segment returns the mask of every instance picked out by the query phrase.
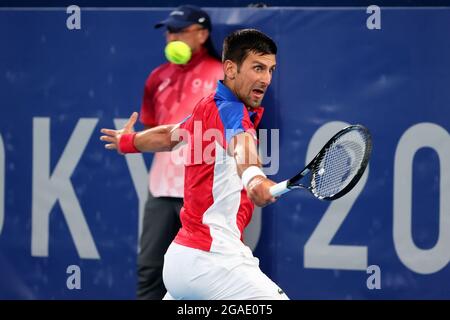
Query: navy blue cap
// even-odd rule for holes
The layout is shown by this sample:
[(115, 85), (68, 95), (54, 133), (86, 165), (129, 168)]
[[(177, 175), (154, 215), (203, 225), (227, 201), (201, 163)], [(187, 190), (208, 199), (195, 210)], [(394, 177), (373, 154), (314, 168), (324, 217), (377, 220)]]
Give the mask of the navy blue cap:
[(159, 28), (165, 26), (170, 29), (175, 30), (180, 30), (189, 26), (193, 24), (199, 24), (211, 31), (211, 23), (209, 15), (204, 11), (198, 7), (193, 5), (182, 5), (171, 12), (168, 18), (156, 24), (154, 28)]

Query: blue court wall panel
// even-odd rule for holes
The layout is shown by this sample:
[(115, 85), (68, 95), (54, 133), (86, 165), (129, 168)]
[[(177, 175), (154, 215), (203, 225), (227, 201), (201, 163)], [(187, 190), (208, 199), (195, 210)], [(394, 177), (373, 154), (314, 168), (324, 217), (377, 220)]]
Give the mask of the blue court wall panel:
[[(266, 110), (262, 128), (279, 130), (279, 146), (272, 148), (273, 154), (279, 154), (279, 170), (271, 177), (278, 182), (296, 173), (327, 138), (346, 124), (361, 123), (370, 128), (374, 141), (373, 154), (368, 171), (354, 192), (334, 203), (321, 202), (302, 190), (285, 195), (275, 204), (263, 209), (255, 253), (260, 258), (261, 268), (294, 299), (449, 299), (450, 221), (450, 140), (448, 133), (450, 126), (450, 10), (443, 8), (380, 8), (380, 29), (368, 29), (366, 7), (338, 8), (207, 8), (215, 25), (213, 36), (218, 50), (225, 35), (236, 28), (255, 27), (269, 34), (278, 44), (277, 67), (264, 104)], [(105, 151), (99, 139), (99, 128), (114, 126), (140, 108), (144, 82), (149, 72), (164, 61), (164, 35), (151, 27), (171, 11), (167, 8), (125, 9), (81, 8), (81, 30), (69, 30), (66, 26), (67, 15), (65, 8), (15, 9), (2, 8), (0, 14), (0, 206), (0, 299), (134, 299), (136, 284), (136, 256), (142, 203), (145, 199), (146, 171), (152, 156), (131, 155), (126, 158)], [(68, 290), (67, 283), (72, 273), (66, 268), (77, 265), (81, 275), (81, 289)]]

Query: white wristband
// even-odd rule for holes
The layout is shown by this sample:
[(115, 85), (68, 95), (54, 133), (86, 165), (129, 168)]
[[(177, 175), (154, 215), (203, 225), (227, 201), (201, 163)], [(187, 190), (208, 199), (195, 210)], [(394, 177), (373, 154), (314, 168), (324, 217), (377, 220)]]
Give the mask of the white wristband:
[(263, 171), (259, 167), (255, 166), (251, 166), (244, 170), (243, 174), (242, 172), (242, 177), (241, 177), (244, 188), (247, 188), (247, 186), (251, 179), (252, 179), (256, 176), (261, 176), (266, 177), (266, 176)]

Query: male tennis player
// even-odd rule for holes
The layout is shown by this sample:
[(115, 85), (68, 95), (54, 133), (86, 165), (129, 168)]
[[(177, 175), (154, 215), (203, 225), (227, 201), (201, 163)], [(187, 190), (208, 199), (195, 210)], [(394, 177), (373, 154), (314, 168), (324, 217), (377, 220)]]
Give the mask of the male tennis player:
[[(185, 171), (184, 206), (181, 211), (182, 227), (166, 253), (163, 272), (164, 283), (168, 291), (164, 299), (288, 299), (284, 292), (260, 270), (258, 258), (253, 257), (251, 250), (241, 241), (244, 229), (250, 221), (254, 206), (264, 206), (275, 201), (268, 189), (275, 183), (267, 178), (262, 171), (257, 151), (255, 131), (263, 112), (261, 102), (270, 83), (276, 64), (277, 47), (273, 40), (261, 32), (253, 29), (233, 31), (224, 41), (222, 61), (225, 79), (219, 82), (215, 93), (205, 97), (196, 106), (191, 116), (179, 124), (160, 126), (136, 133), (132, 130), (138, 114), (134, 112), (122, 130), (102, 129), (102, 140), (108, 142), (104, 147), (121, 153), (170, 151), (183, 140), (187, 140), (189, 153)], [(220, 132), (220, 136), (212, 134), (214, 138), (205, 133), (209, 131)]]
[[(206, 95), (214, 92), (217, 81), (223, 78), (221, 59), (215, 50), (211, 36), (212, 25), (210, 17), (207, 12), (198, 7), (190, 5), (182, 5), (173, 10), (168, 18), (155, 25), (155, 27), (165, 27), (166, 42), (183, 41), (192, 49), (192, 58), (185, 64), (166, 63), (153, 70), (146, 81), (140, 115), (140, 120), (144, 125), (146, 129), (164, 124), (170, 124), (179, 122), (192, 112), (198, 101)], [(170, 152), (162, 152), (154, 155), (149, 175), (149, 193), (144, 209), (144, 214), (138, 259), (138, 276), (137, 299), (162, 299), (166, 292), (162, 276), (164, 255), (181, 226), (180, 217), (180, 210), (183, 205), (184, 181), (184, 164), (180, 161), (172, 161), (174, 154)]]

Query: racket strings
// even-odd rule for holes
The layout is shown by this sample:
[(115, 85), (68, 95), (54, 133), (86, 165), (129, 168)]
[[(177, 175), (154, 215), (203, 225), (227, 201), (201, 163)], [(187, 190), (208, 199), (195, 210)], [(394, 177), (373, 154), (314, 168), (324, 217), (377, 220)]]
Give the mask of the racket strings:
[(367, 149), (367, 139), (364, 134), (356, 130), (348, 132), (340, 137), (329, 146), (318, 160), (313, 169), (312, 175), (312, 180), (311, 184), (314, 192), (321, 198), (333, 196), (345, 188), (353, 179), (358, 172), (364, 160)]

